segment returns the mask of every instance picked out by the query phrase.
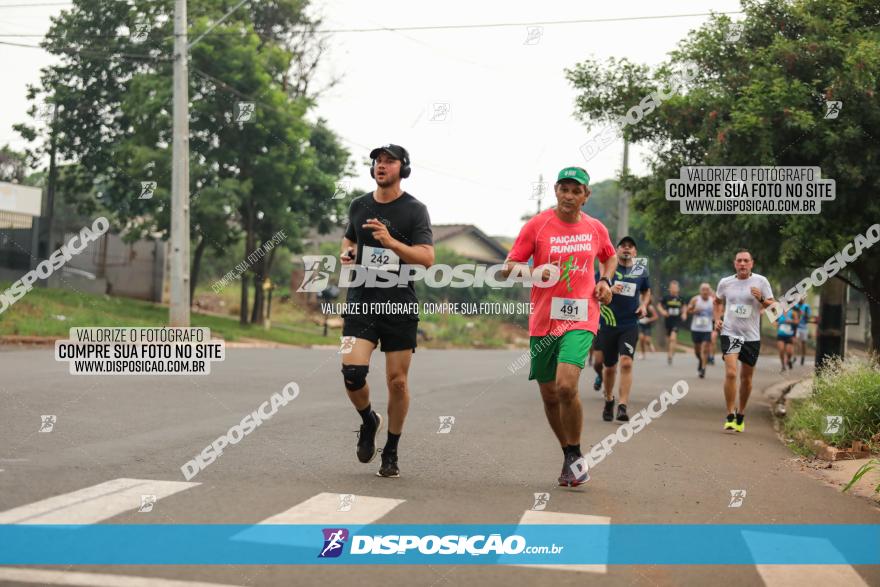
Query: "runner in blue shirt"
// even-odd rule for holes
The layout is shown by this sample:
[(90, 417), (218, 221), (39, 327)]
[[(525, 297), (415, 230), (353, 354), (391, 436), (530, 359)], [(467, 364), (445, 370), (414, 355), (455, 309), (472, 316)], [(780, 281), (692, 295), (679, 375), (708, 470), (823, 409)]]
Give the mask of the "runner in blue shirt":
[(806, 342), (809, 337), (809, 332), (808, 325), (811, 321), (812, 316), (810, 306), (806, 302), (805, 295), (795, 307), (800, 313), (800, 320), (796, 329), (796, 346), (798, 346), (800, 351), (800, 364), (804, 365), (806, 350)]
[(777, 318), (777, 346), (781, 363), (781, 373), (785, 373), (787, 365), (789, 370), (793, 368), (793, 358), (794, 350), (793, 341), (795, 333), (795, 329), (800, 321), (800, 313), (798, 309), (793, 308)]
[(604, 383), (605, 405), (603, 411), (603, 420), (612, 422), (615, 401), (613, 392), (617, 371), (618, 358), (620, 362), (620, 380), (619, 393), (620, 399), (616, 419), (622, 422), (628, 421), (627, 404), (632, 383), (632, 363), (639, 337), (639, 319), (647, 315), (646, 307), (650, 302), (650, 282), (646, 265), (636, 258), (636, 243), (632, 237), (626, 236), (619, 241), (617, 249), (618, 264), (613, 285), (611, 289), (613, 296), (609, 304), (600, 307), (600, 323), (594, 351), (594, 368), (598, 373), (597, 382)]

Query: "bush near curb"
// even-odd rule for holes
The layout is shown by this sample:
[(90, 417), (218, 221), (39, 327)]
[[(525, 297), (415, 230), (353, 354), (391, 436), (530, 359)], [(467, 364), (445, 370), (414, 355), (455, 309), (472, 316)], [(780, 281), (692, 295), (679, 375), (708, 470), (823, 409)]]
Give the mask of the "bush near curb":
[[(874, 452), (880, 450), (880, 444), (877, 440), (880, 429), (880, 365), (875, 358), (871, 360), (849, 358), (845, 360), (831, 359), (814, 378), (812, 394), (805, 400), (793, 403), (784, 424), (786, 436), (792, 439), (798, 452), (807, 451), (814, 454), (814, 440), (820, 440), (838, 448), (849, 448), (854, 441), (861, 441), (869, 445)], [(832, 432), (833, 426), (829, 429), (829, 417), (840, 416), (842, 420), (837, 431)]]

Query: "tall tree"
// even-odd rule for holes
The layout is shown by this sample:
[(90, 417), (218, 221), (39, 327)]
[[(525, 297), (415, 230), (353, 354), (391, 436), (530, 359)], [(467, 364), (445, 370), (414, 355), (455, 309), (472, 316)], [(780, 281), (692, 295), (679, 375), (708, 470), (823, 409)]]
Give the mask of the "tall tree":
[[(297, 0), (251, 1), (230, 12), (235, 4), (224, 0), (190, 0), (190, 41), (196, 41), (190, 55), (190, 137), (191, 161), (190, 210), (193, 244), (191, 287), (195, 287), (202, 256), (209, 250), (221, 251), (245, 235), (248, 255), (257, 249), (263, 236), (284, 228), (289, 235), (299, 234), (294, 225), (305, 220), (318, 223), (337, 213), (338, 203), (332, 199), (333, 183), (345, 174), (348, 156), (323, 122), (310, 122), (307, 116), (322, 88), (314, 89), (311, 80), (324, 49), (324, 40), (317, 32), (317, 23), (307, 15), (308, 2)], [(55, 19), (43, 45), (62, 59), (60, 64), (44, 69), (40, 85), (30, 89), (31, 98), (57, 103), (56, 137), (59, 157), (77, 164), (78, 174), (67, 174), (69, 192), (98, 194), (133, 240), (149, 233), (169, 234), (172, 124), (172, 0), (135, 0), (132, 4), (108, 0), (77, 0)], [(250, 120), (236, 119), (241, 102), (255, 106)], [(243, 278), (242, 322), (248, 322), (247, 278)], [(268, 257), (250, 271), (269, 272), (273, 257)], [(157, 184), (149, 197), (141, 197), (143, 181)], [(37, 139), (36, 128), (20, 125), (23, 135)]]
[[(726, 16), (716, 16), (683, 39), (666, 63), (654, 70), (622, 60), (603, 65), (588, 59), (567, 71), (568, 79), (578, 91), (576, 116), (589, 124), (612, 119), (670, 81), (674, 71), (690, 66), (696, 75), (685, 87), (637, 123), (624, 126), (622, 133), (632, 142), (650, 145), (649, 175), (627, 179), (637, 209), (643, 212), (648, 231), (667, 253), (689, 258), (694, 267), (703, 260), (705, 250), (732, 253), (735, 246), (747, 244), (767, 267), (784, 267), (787, 273), (805, 276), (880, 218), (880, 101), (876, 98), (880, 89), (880, 7), (871, 0), (742, 0), (745, 16), (738, 31)], [(820, 166), (823, 178), (836, 179), (836, 201), (823, 203), (820, 215), (683, 215), (676, 204), (664, 199), (665, 180), (679, 177), (680, 167), (702, 165)], [(865, 250), (839, 277), (865, 293), (870, 302), (873, 348), (880, 351), (880, 246)], [(825, 100), (842, 100), (844, 108), (837, 119), (825, 119)]]

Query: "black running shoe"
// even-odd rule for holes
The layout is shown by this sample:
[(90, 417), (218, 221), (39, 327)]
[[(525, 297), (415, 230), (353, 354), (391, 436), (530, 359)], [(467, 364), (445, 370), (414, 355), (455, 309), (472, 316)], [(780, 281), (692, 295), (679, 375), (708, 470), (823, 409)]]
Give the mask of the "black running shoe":
[(699, 376), (699, 378), (705, 378), (705, 368), (702, 368), (698, 370)]
[(714, 365), (715, 363), (715, 361), (714, 356), (711, 356), (707, 358), (707, 363), (710, 365)]
[(790, 359), (788, 361), (788, 366), (789, 370), (792, 370), (793, 368), (793, 361), (794, 360)]
[(617, 420), (623, 422), (629, 421), (629, 417), (627, 414), (627, 406), (624, 404), (619, 404), (617, 414)]
[(805, 357), (802, 356), (800, 359), (800, 365), (802, 366), (804, 365), (804, 361)]
[(594, 382), (593, 387), (595, 391), (600, 391), (601, 387), (602, 387), (603, 379), (601, 374), (598, 374), (594, 380)]
[(572, 465), (584, 457), (576, 453), (568, 453), (565, 457), (561, 474), (558, 479), (559, 486), (568, 487), (575, 487), (580, 485), (589, 480), (589, 474), (582, 466), (578, 468), (579, 475), (576, 475)]
[(604, 421), (608, 421), (609, 422), (613, 420), (613, 411), (615, 403), (614, 399), (605, 401), (604, 407), (602, 415)]
[(357, 456), (360, 462), (365, 463), (371, 462), (375, 457), (377, 452), (376, 439), (384, 424), (383, 418), (380, 414), (373, 412), (376, 422), (375, 426), (369, 428), (362, 424), (358, 433), (357, 452)]
[(383, 451), (381, 455), (381, 465), (377, 474), (377, 476), (389, 478), (395, 478), (399, 477), (398, 456), (396, 452), (387, 452)]

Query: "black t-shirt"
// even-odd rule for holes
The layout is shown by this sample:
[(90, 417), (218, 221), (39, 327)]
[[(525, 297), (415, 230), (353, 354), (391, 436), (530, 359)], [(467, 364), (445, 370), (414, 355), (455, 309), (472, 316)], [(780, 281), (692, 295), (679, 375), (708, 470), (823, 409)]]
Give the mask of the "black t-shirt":
[(683, 299), (679, 295), (673, 296), (668, 294), (663, 296), (660, 302), (669, 315), (666, 319), (668, 321), (680, 321), (684, 303)]
[[(631, 328), (637, 326), (639, 317), (635, 313), (641, 303), (641, 293), (650, 289), (650, 279), (645, 266), (628, 266), (618, 265), (613, 282), (615, 286), (619, 281), (625, 285), (622, 292), (613, 294), (611, 302), (604, 307), (609, 309), (600, 313), (600, 323), (601, 327)], [(597, 283), (600, 276), (597, 271), (596, 276)]]
[[(398, 198), (388, 203), (378, 203), (370, 192), (352, 200), (349, 212), (349, 221), (344, 237), (357, 243), (356, 263), (366, 272), (386, 271), (399, 275), (401, 260), (389, 249), (384, 248), (373, 236), (373, 231), (362, 226), (373, 217), (384, 223), (393, 238), (407, 245), (433, 245), (433, 237), (429, 215), (426, 206), (411, 195), (405, 192)], [(378, 317), (387, 320), (418, 320), (418, 313), (394, 311), (388, 313), (368, 311), (370, 303), (389, 303), (400, 308), (405, 304), (417, 304), (417, 299), (411, 278), (405, 287), (370, 287), (366, 284), (348, 288), (347, 299), (348, 304), (359, 304), (361, 316)]]

